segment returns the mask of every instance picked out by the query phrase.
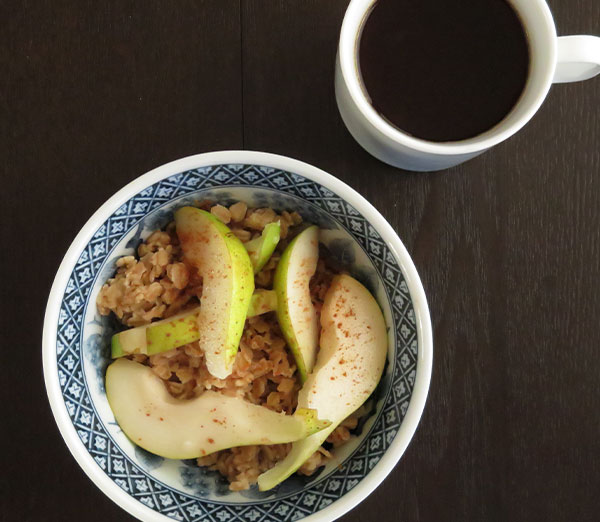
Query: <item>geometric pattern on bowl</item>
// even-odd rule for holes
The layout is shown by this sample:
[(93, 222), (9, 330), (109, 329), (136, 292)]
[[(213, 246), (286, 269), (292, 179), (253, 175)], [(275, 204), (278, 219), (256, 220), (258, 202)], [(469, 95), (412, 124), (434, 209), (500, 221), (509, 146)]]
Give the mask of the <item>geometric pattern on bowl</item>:
[[(68, 413), (80, 439), (101, 469), (121, 488), (141, 503), (175, 520), (222, 522), (244, 521), (259, 522), (299, 520), (321, 510), (355, 487), (379, 461), (396, 436), (409, 404), (416, 374), (418, 346), (414, 310), (406, 282), (394, 257), (378, 233), (358, 211), (330, 190), (300, 175), (264, 166), (235, 164), (211, 166), (179, 173), (154, 184), (134, 196), (101, 225), (82, 251), (69, 279), (60, 307), (56, 341), (59, 383)], [(172, 208), (216, 195), (221, 202), (235, 201), (237, 192), (245, 188), (260, 189), (251, 204), (279, 209), (298, 210), (305, 220), (316, 223), (325, 230), (340, 231), (356, 241), (350, 246), (337, 236), (328, 243), (331, 253), (343, 262), (356, 265), (352, 272), (376, 294), (384, 311), (394, 345), (385, 374), (376, 393), (378, 401), (362, 435), (340, 465), (329, 466), (316, 476), (305, 478), (294, 476), (270, 492), (259, 493), (255, 487), (246, 492), (231, 494), (218, 474), (181, 461), (170, 461), (171, 470), (177, 468), (179, 484), (161, 478), (156, 470), (164, 464), (162, 459), (137, 449), (122, 436), (117, 440), (115, 419), (99, 413), (99, 404), (103, 399), (103, 373), (109, 361), (108, 344), (112, 331), (110, 321), (95, 314), (95, 296), (99, 287), (114, 272), (114, 260), (134, 248), (148, 232), (166, 224), (172, 217)], [(364, 262), (356, 261), (358, 247), (371, 263), (365, 271)]]

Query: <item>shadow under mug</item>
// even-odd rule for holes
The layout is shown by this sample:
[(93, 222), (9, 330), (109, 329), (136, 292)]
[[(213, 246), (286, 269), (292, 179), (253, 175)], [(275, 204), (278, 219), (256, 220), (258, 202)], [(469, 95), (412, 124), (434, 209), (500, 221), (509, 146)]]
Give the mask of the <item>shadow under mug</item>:
[(600, 73), (600, 38), (586, 35), (558, 37), (552, 15), (545, 0), (509, 0), (521, 18), (530, 45), (530, 70), (525, 88), (517, 104), (501, 122), (486, 132), (470, 139), (452, 142), (434, 142), (416, 138), (396, 128), (383, 119), (370, 104), (362, 87), (358, 64), (357, 49), (362, 27), (373, 5), (375, 0), (351, 0), (343, 21), (336, 60), (335, 91), (339, 111), (346, 126), (357, 142), (368, 152), (380, 160), (393, 166), (411, 171), (437, 171), (458, 165), (473, 158), (514, 135), (533, 117), (545, 99), (552, 84), (586, 80)]

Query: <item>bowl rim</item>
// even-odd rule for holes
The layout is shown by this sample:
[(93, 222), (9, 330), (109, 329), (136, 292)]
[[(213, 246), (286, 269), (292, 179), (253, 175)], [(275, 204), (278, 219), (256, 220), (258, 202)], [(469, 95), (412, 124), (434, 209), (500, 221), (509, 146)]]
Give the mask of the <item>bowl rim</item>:
[(103, 493), (131, 515), (143, 521), (162, 522), (171, 519), (142, 504), (119, 487), (98, 465), (80, 440), (68, 414), (59, 384), (56, 353), (56, 339), (59, 309), (68, 279), (80, 255), (81, 246), (88, 243), (97, 229), (116, 210), (133, 196), (153, 184), (175, 174), (212, 165), (249, 164), (279, 169), (303, 176), (329, 189), (356, 208), (379, 233), (398, 262), (408, 287), (415, 313), (418, 348), (416, 376), (408, 408), (395, 439), (375, 467), (352, 489), (328, 506), (302, 520), (313, 522), (327, 522), (339, 518), (360, 503), (385, 479), (402, 456), (414, 434), (424, 408), (430, 384), (433, 354), (432, 328), (425, 292), (412, 259), (395, 231), (380, 213), (361, 195), (342, 181), (322, 170), (307, 163), (280, 155), (256, 151), (228, 150), (193, 155), (170, 162), (151, 170), (130, 182), (111, 197), (90, 217), (70, 245), (60, 265), (52, 285), (45, 312), (42, 339), (42, 359), (45, 386), (53, 415), (62, 437), (73, 456), (85, 473)]

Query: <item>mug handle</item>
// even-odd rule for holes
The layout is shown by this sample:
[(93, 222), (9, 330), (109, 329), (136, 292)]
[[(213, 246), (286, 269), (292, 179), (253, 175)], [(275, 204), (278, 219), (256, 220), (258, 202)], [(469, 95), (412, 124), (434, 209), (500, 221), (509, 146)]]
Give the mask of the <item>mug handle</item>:
[(566, 36), (558, 38), (557, 61), (557, 65), (554, 78), (552, 83), (566, 83), (586, 80), (600, 74), (600, 37), (584, 35)]

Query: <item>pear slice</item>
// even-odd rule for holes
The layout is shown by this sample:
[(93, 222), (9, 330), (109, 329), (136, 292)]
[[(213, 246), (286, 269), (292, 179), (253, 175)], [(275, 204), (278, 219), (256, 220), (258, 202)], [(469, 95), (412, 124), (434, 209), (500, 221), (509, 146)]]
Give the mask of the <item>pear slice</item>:
[(177, 210), (175, 214), (176, 228), (186, 263), (197, 270), (203, 281), (200, 309), (197, 320), (200, 346), (204, 351), (208, 370), (213, 376), (223, 379), (230, 375), (238, 348), (254, 286), (253, 267), (243, 243), (232, 233), (230, 229), (210, 213), (193, 207), (184, 207)]
[(348, 275), (340, 275), (335, 277), (326, 295), (321, 314), (321, 346), (315, 367), (299, 393), (298, 408), (316, 409), (319, 417), (331, 420), (329, 427), (293, 444), (291, 452), (273, 468), (259, 476), (258, 483), (260, 491), (271, 489), (295, 472), (321, 445), (335, 428), (347, 417), (361, 406), (375, 389), (382, 375), (387, 353), (388, 339), (384, 317), (375, 299), (363, 285)]
[(312, 226), (302, 232), (286, 247), (276, 268), (273, 287), (277, 294), (277, 317), (283, 334), (295, 358), (301, 380), (303, 383), (313, 368), (318, 344), (318, 321), (316, 312), (311, 300), (309, 285), (310, 281), (316, 270), (318, 258), (318, 227)]
[(170, 350), (192, 342), (199, 338), (199, 333), (197, 325), (197, 317), (200, 309), (197, 307), (193, 309), (160, 321), (154, 322), (148, 325), (132, 328), (116, 334), (112, 337), (111, 346), (111, 352), (112, 358), (116, 358), (137, 353), (150, 355)]
[(274, 311), (277, 309), (277, 294), (274, 290), (260, 289), (261, 288), (255, 290), (250, 302), (250, 305), (248, 310), (247, 317), (251, 317)]
[(121, 429), (134, 443), (150, 452), (167, 458), (184, 459), (200, 457), (224, 449), (244, 445), (286, 443), (301, 439), (326, 427), (329, 423), (317, 419), (315, 411), (299, 408), (294, 415), (281, 414), (248, 402), (238, 397), (229, 397), (217, 392), (205, 391), (199, 398), (183, 401), (172, 397), (162, 382), (150, 368), (127, 359), (119, 359), (108, 367), (106, 377), (106, 391), (109, 404)]
[[(145, 354), (150, 355), (167, 351), (198, 340), (200, 336), (197, 324), (198, 315), (200, 307), (195, 308), (163, 320), (154, 322), (148, 325), (132, 328), (113, 335), (111, 343), (111, 358), (118, 358), (126, 355), (137, 354)], [(274, 311), (277, 305), (277, 296), (273, 290), (257, 289), (251, 297), (247, 317), (255, 316)]]
[(280, 239), (280, 223), (277, 221), (266, 225), (263, 230), (262, 235), (244, 244), (253, 265), (255, 274), (261, 271), (272, 255)]

